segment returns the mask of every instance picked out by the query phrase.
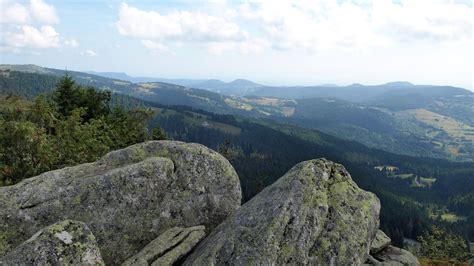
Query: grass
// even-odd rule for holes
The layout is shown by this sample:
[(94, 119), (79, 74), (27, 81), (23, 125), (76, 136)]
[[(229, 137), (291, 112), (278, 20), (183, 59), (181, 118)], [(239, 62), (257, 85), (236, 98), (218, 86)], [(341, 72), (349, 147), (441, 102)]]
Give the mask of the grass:
[(458, 121), (450, 117), (445, 116), (429, 111), (425, 109), (414, 109), (407, 112), (411, 114), (417, 119), (422, 122), (438, 129), (444, 131), (452, 137), (460, 139), (464, 138), (465, 139), (474, 141), (474, 135), (469, 134), (474, 128), (468, 125)]
[(420, 183), (428, 185), (428, 187), (430, 187), (435, 183), (437, 179), (435, 178), (429, 177), (431, 178), (420, 177)]
[(412, 187), (425, 188), (430, 187), (436, 182), (436, 178), (428, 178), (416, 176), (412, 180), (411, 188)]
[(228, 98), (225, 98), (224, 100), (226, 104), (234, 108), (241, 109), (246, 111), (250, 111), (254, 108), (251, 105), (238, 101)]
[(378, 165), (380, 166), (375, 166), (374, 169), (381, 171), (385, 170), (386, 171), (390, 172), (394, 172), (398, 171), (398, 167), (389, 165)]
[(462, 221), (466, 220), (466, 217), (455, 215), (457, 214), (450, 213), (446, 213), (441, 215), (441, 220), (446, 222), (453, 223), (460, 221)]
[(159, 86), (159, 85), (155, 83), (141, 83), (140, 86), (146, 89), (151, 89), (160, 87)]
[(466, 262), (460, 262), (453, 260), (443, 260), (424, 258), (418, 258), (421, 266), (462, 266), (466, 266), (470, 265)]
[(404, 180), (405, 179), (409, 179), (414, 177), (414, 174), (396, 174), (398, 175), (394, 175), (390, 177), (396, 177)]

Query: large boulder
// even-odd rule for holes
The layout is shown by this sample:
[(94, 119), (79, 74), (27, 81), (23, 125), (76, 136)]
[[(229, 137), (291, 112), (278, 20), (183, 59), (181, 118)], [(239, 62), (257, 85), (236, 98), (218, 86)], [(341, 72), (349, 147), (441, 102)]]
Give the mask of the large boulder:
[(163, 266), (172, 265), (189, 253), (206, 235), (204, 226), (196, 226), (188, 228), (175, 227), (166, 231), (156, 239), (151, 242), (136, 255), (126, 260), (121, 266), (130, 266), (134, 265), (138, 266), (157, 265)]
[(81, 222), (69, 220), (65, 220), (49, 226), (38, 232), (25, 242), (21, 244), (12, 251), (0, 258), (0, 265), (92, 265), (104, 265), (101, 255), (94, 236), (87, 226), (87, 225)]
[(175, 226), (189, 227), (203, 224), (207, 230), (212, 230), (241, 205), (241, 191), (238, 177), (234, 169), (224, 157), (202, 145), (170, 141), (150, 141), (109, 153), (97, 162), (85, 164), (45, 173), (8, 187), (0, 187), (0, 256), (17, 246), (42, 228), (58, 221), (69, 219), (86, 222), (97, 239), (104, 261), (109, 264), (116, 264), (135, 254), (147, 244), (166, 230)]
[(198, 245), (196, 249), (185, 261), (185, 265), (281, 265), (290, 264), (337, 265), (362, 264), (365, 260), (378, 228), (380, 203), (374, 194), (361, 190), (352, 180), (349, 174), (343, 166), (323, 159), (300, 162), (274, 184), (266, 188), (229, 217)]

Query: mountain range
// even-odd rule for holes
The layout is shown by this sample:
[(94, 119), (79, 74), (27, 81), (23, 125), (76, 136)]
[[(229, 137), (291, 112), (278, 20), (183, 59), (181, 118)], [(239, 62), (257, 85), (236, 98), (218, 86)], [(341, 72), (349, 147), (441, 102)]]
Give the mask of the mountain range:
[[(418, 86), (407, 83), (391, 83), (384, 87), (356, 85), (345, 87), (332, 87), (333, 90), (358, 90), (367, 92), (364, 97), (350, 100), (346, 93), (324, 95), (330, 89), (321, 89), (321, 97), (316, 96), (279, 98), (272, 96), (233, 96), (202, 89), (157, 81), (138, 83), (81, 72), (59, 70), (30, 65), (0, 65), (0, 95), (18, 95), (31, 99), (38, 95), (52, 90), (59, 79), (68, 72), (79, 84), (115, 92), (113, 100), (128, 108), (143, 106), (153, 109), (156, 113), (150, 126), (158, 124), (164, 128), (169, 138), (189, 142), (198, 142), (226, 154), (239, 175), (244, 195), (244, 200), (248, 200), (266, 186), (272, 183), (297, 162), (322, 157), (344, 164), (361, 187), (377, 194), (382, 202), (382, 229), (392, 237), (402, 230), (405, 237), (416, 237), (419, 233), (418, 226), (424, 227), (431, 222), (444, 223), (474, 239), (474, 211), (473, 207), (474, 175), (473, 149), (474, 126), (473, 93), (460, 88), (439, 86)], [(234, 84), (249, 84), (243, 80)]]
[[(344, 87), (260, 87), (250, 88), (259, 85), (245, 80), (238, 80), (228, 83), (216, 80), (199, 81), (207, 88), (213, 87), (215, 91), (227, 84), (232, 84), (225, 91), (236, 90), (243, 92), (246, 88), (258, 96), (236, 96), (203, 89), (156, 81), (139, 83), (80, 72), (68, 71), (79, 83), (128, 95), (144, 100), (166, 105), (184, 105), (220, 114), (231, 114), (249, 117), (270, 119), (324, 132), (344, 139), (357, 141), (367, 146), (405, 155), (444, 158), (461, 161), (474, 161), (474, 93), (465, 89), (448, 86), (414, 85), (407, 82), (394, 82), (376, 86), (367, 86), (356, 84)], [(21, 83), (25, 77), (12, 78), (23, 73), (47, 74), (55, 76), (63, 76), (67, 71), (39, 67), (32, 65), (1, 65), (0, 71), (15, 71), (11, 78), (13, 84), (2, 88), (15, 91), (15, 86), (20, 86), (24, 92), (30, 86)], [(10, 81), (4, 78), (3, 82)]]

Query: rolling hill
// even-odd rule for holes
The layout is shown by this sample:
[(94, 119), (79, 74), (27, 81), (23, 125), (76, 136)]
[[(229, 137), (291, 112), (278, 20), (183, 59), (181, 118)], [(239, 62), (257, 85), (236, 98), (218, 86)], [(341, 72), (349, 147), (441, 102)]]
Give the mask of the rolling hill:
[[(380, 109), (366, 108), (362, 105), (340, 100), (324, 98), (290, 100), (267, 97), (230, 97), (203, 90), (195, 89), (159, 82), (135, 84), (79, 72), (68, 72), (80, 83), (119, 92), (122, 97), (117, 98), (130, 107), (145, 106), (152, 108), (157, 112), (151, 125), (160, 124), (171, 139), (201, 143), (225, 153), (239, 174), (246, 200), (275, 180), (296, 163), (308, 159), (322, 157), (344, 164), (352, 174), (357, 183), (365, 189), (375, 192), (382, 199), (382, 228), (391, 235), (401, 230), (404, 236), (413, 238), (420, 234), (419, 228), (426, 228), (427, 224), (437, 223), (453, 228), (474, 239), (474, 214), (470, 201), (474, 187), (474, 163), (451, 162), (447, 160), (400, 155), (365, 146), (356, 141), (344, 140), (313, 129), (291, 125), (299, 122), (295, 117), (304, 122), (317, 119), (323, 124), (333, 121), (334, 128), (340, 127), (340, 123), (351, 123), (362, 128), (368, 127), (382, 136), (389, 136), (392, 129), (387, 122), (390, 115)], [(31, 98), (38, 94), (50, 91), (64, 72), (28, 66), (26, 72), (3, 68), (0, 73), (0, 94), (18, 94)], [(457, 217), (448, 221), (442, 217)], [(291, 123), (281, 123), (274, 120), (279, 120)], [(124, 94), (140, 98), (133, 98)]]
[[(161, 82), (147, 82), (137, 83), (80, 72), (68, 71), (79, 83), (128, 95), (147, 101), (165, 105), (183, 105), (220, 114), (230, 114), (256, 118), (266, 118), (311, 129), (316, 129), (343, 139), (356, 141), (370, 147), (407, 155), (449, 159), (459, 161), (474, 161), (474, 94), (461, 88), (438, 86), (418, 86), (407, 83), (393, 83), (377, 86), (365, 86), (358, 84), (346, 87), (308, 87), (294, 88), (296, 93), (308, 93), (305, 98), (282, 98), (258, 96), (230, 96), (210, 91)], [(24, 94), (37, 95), (39, 83), (44, 88), (52, 89), (58, 77), (64, 75), (65, 71), (40, 67), (32, 65), (1, 65), (0, 70), (0, 89), (4, 93), (18, 93), (16, 86), (20, 86)], [(244, 80), (235, 80), (232, 84), (240, 86), (252, 86), (257, 84)], [(228, 86), (222, 81), (212, 80), (204, 83), (210, 85)], [(273, 95), (280, 91), (291, 92), (290, 88), (274, 88)], [(320, 97), (308, 98), (317, 92)], [(263, 90), (270, 90), (269, 86)]]

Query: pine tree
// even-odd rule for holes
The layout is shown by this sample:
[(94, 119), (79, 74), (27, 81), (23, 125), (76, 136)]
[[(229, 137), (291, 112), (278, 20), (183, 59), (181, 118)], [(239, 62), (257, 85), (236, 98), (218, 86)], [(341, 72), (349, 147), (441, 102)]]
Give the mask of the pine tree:
[(151, 136), (152, 140), (166, 140), (166, 134), (163, 128), (158, 125), (152, 129), (152, 134)]
[(75, 90), (75, 82), (72, 77), (68, 73), (63, 77), (62, 77), (56, 86), (53, 95), (53, 100), (56, 104), (59, 113), (63, 116), (67, 116), (71, 114), (72, 110), (76, 108), (76, 106), (74, 102), (77, 96), (77, 90)]

